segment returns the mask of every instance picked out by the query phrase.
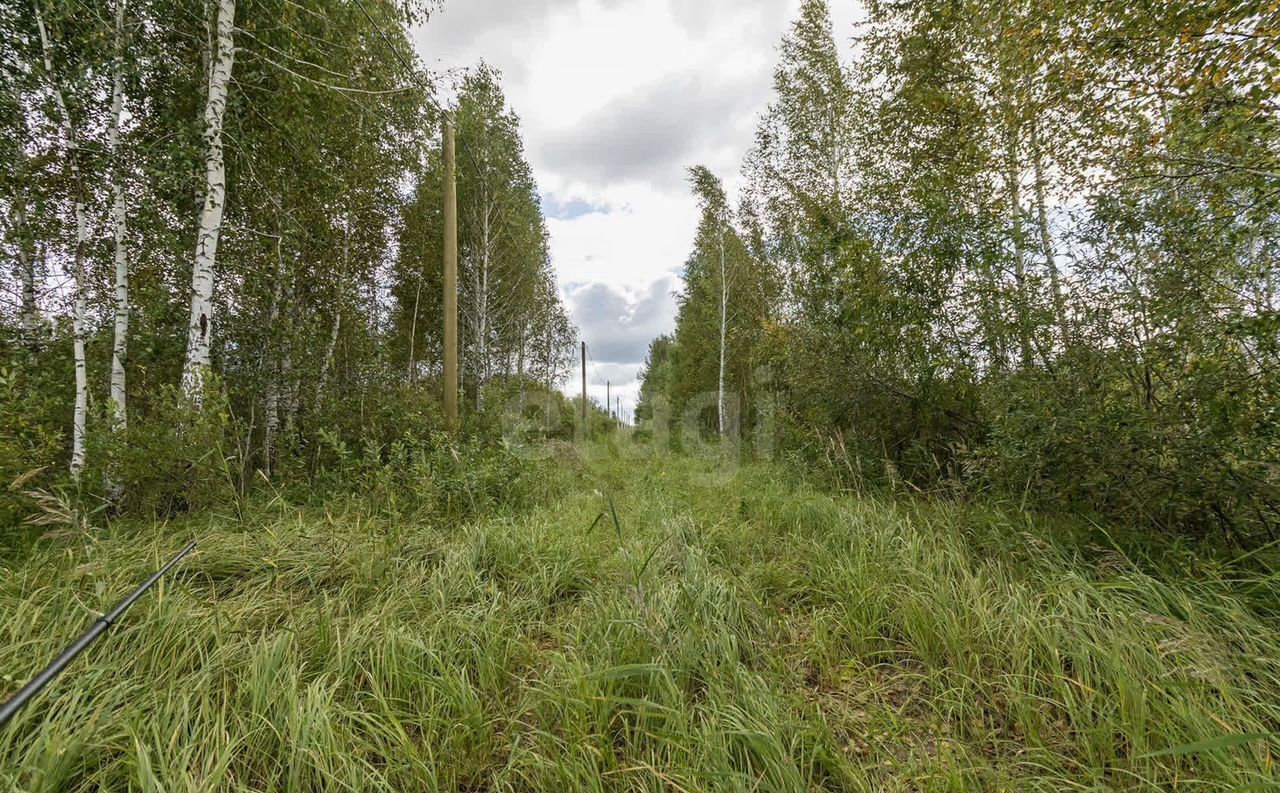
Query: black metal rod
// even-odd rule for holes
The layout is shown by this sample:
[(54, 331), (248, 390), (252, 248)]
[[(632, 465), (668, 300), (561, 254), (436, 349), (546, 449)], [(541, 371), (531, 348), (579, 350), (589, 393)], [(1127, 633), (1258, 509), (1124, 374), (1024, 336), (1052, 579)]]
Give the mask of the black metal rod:
[(0, 730), (4, 727), (22, 707), (56, 677), (62, 670), (116, 621), (148, 590), (196, 547), (197, 543), (193, 541), (109, 612), (98, 620), (41, 672), (0, 707)]

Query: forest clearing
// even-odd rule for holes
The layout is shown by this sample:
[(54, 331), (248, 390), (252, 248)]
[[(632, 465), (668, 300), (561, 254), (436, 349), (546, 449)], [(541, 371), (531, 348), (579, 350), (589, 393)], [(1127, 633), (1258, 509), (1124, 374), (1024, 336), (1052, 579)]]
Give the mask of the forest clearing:
[[(658, 456), (623, 441), (578, 450), (564, 445), (519, 476), (521, 506), (458, 522), (437, 520), (427, 503), (398, 503), (367, 494), (299, 508), (279, 500), (256, 503), (241, 515), (198, 515), (164, 524), (132, 524), (89, 546), (62, 538), (4, 572), (0, 592), (0, 668), (13, 671), (47, 655), (178, 545), (197, 537), (201, 547), (136, 614), (0, 738), (0, 778), (21, 790), (923, 790), (1269, 789), (1275, 781), (1274, 738), (1265, 737), (1280, 716), (1280, 648), (1272, 581), (1187, 553), (1132, 558), (1080, 527), (1045, 525), (999, 510), (823, 494), (768, 464), (729, 469), (712, 457)], [(594, 522), (612, 499), (618, 520)]]
[(1276, 0), (0, 0), (0, 791), (1223, 791), (1280, 790), (1280, 18)]

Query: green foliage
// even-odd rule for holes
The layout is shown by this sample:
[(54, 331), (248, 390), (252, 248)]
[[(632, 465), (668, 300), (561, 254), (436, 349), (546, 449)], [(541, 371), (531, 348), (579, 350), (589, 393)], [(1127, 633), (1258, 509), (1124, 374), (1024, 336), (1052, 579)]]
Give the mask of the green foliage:
[[(61, 488), (113, 515), (166, 515), (234, 503), (262, 486), (293, 492), (371, 455), (387, 461), (398, 443), (415, 455), (434, 451), (443, 424), (439, 402), (442, 234), (441, 109), (412, 54), (412, 31), (437, 4), (429, 0), (366, 0), (338, 5), (310, 0), (238, 0), (234, 17), (235, 60), (224, 122), (226, 199), (216, 250), (210, 379), (219, 382), (204, 413), (189, 411), (175, 390), (184, 370), (196, 220), (204, 194), (209, 130), (204, 129), (214, 8), (196, 0), (119, 0), (90, 15), (42, 0), (0, 14), (0, 254), (18, 300), (0, 305), (0, 388), (16, 396), (0, 407), (0, 487), (37, 468), (25, 488)], [(553, 383), (563, 371), (576, 335), (556, 288), (536, 183), (524, 155), (518, 119), (507, 105), (499, 74), (482, 64), (468, 71), (453, 119), (457, 127), (462, 258), (463, 379), (470, 409), (491, 381), (529, 378)], [(85, 299), (88, 465), (73, 488), (69, 469), (76, 385), (68, 296)], [(127, 430), (111, 415), (108, 380), (115, 341), (123, 342)], [(129, 332), (114, 339), (117, 249), (127, 258)], [(9, 528), (34, 508), (19, 488), (0, 491), (0, 526)], [(87, 268), (69, 296), (59, 270), (80, 254)], [(124, 109), (115, 146), (109, 136), (113, 87), (119, 81)], [(116, 241), (112, 208), (117, 178), (125, 196), (123, 237)], [(491, 419), (466, 417), (487, 444), (498, 438)], [(83, 202), (90, 237), (79, 247), (73, 220)], [(47, 52), (32, 12), (38, 12), (48, 38)], [(364, 474), (357, 471), (340, 482), (353, 488)], [(66, 99), (71, 135), (57, 97)]]
[[(104, 500), (111, 498), (110, 489), (118, 486), (122, 495), (112, 504), (116, 510), (144, 516), (166, 517), (193, 511), (224, 509), (235, 501), (241, 484), (244, 428), (234, 420), (215, 380), (209, 385), (202, 410), (194, 410), (185, 394), (175, 386), (165, 386), (155, 398), (149, 411), (130, 423), (127, 429), (118, 432), (100, 431), (91, 436), (90, 463), (82, 477), (82, 493)], [(101, 415), (95, 426), (107, 427), (106, 415)]]
[(640, 437), (652, 436), (655, 414), (659, 409), (658, 402), (666, 403), (671, 386), (672, 366), (671, 356), (675, 341), (671, 336), (663, 335), (651, 341), (644, 366), (640, 374), (641, 385), (635, 415)]
[[(1274, 188), (1280, 131), (1273, 112), (1280, 74), (1247, 4), (1179, 2), (1152, 16), (1123, 3), (868, 2), (853, 60), (842, 60), (824, 0), (806, 0), (779, 49), (773, 99), (745, 165), (746, 189), (729, 235), (728, 197), (705, 169), (693, 172), (702, 214), (673, 341), (649, 367), (642, 391), (646, 408), (665, 400), (674, 413), (715, 386), (722, 345), (747, 416), (757, 411), (778, 449), (802, 465), (827, 471), (843, 487), (879, 486), (1007, 499), (1027, 508), (1077, 510), (1164, 535), (1187, 534), (1248, 547), (1276, 540), (1280, 525), (1280, 430), (1275, 373), (1280, 367), (1276, 326), (1280, 196)], [(714, 288), (718, 261), (736, 261), (748, 294), (764, 298), (719, 344), (721, 302)], [(719, 257), (719, 243), (730, 237), (732, 256)]]
[(0, 364), (0, 531), (9, 536), (31, 511), (32, 505), (25, 492), (63, 481), (62, 471), (58, 466), (64, 441), (51, 417), (59, 417), (60, 405), (54, 399), (43, 396), (48, 393), (21, 365)]
[[(561, 301), (550, 262), (549, 238), (532, 169), (525, 158), (519, 119), (507, 103), (498, 73), (483, 63), (465, 75), (453, 121), (456, 129), (456, 181), (458, 208), (460, 377), (470, 399), (479, 401), (494, 377), (528, 377), (544, 383), (560, 380), (572, 363), (577, 334)], [(424, 373), (438, 373), (442, 366), (442, 270), (444, 165), (440, 150), (432, 150), (414, 174), (414, 191), (396, 227), (399, 244), (391, 286), (397, 360), (402, 361), (412, 383)]]
[(314, 493), (345, 494), (379, 514), (406, 515), (456, 522), (527, 505), (540, 491), (523, 458), (505, 447), (485, 441), (459, 442), (440, 432), (421, 438), (407, 432), (386, 446), (370, 442), (355, 450), (331, 433), (322, 432), (316, 453), (316, 474), (302, 486), (290, 488), (287, 493), (302, 503), (317, 501)]
[(312, 471), (317, 459), (309, 455), (309, 439), (327, 434), (351, 444), (373, 444), (385, 446), (407, 435), (425, 439), (443, 430), (445, 422), (438, 383), (425, 383), (415, 387), (393, 382), (367, 392), (330, 396), (312, 412), (302, 417), (297, 438), (289, 442), (282, 454), (293, 459), (292, 465), (305, 466), (304, 471)]
[(536, 444), (549, 440), (573, 441), (580, 428), (580, 407), (557, 390), (548, 390), (545, 384), (528, 377), (515, 376), (494, 378), (485, 386), (481, 410), (470, 415), (467, 430), (476, 435), (492, 438), (500, 438), (510, 444)]

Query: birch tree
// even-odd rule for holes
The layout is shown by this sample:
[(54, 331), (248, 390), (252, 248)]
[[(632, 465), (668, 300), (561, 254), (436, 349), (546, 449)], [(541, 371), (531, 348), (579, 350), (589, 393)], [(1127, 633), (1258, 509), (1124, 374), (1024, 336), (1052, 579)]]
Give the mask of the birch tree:
[[(275, 443), (279, 428), (279, 408), (280, 386), (279, 376), (275, 368), (275, 358), (268, 353), (273, 344), (263, 344), (258, 359), (258, 368), (264, 375), (266, 381), (263, 402), (264, 433), (261, 464), (263, 472), (270, 478), (274, 461)], [(268, 338), (273, 341), (277, 338), (277, 323), (280, 313), (286, 275), (285, 263), (282, 251), (283, 237), (277, 233), (275, 241), (276, 264), (269, 307), (265, 325)]]
[(700, 219), (692, 251), (684, 267), (685, 290), (678, 296), (675, 344), (680, 353), (672, 357), (667, 398), (677, 411), (713, 389), (716, 399), (715, 431), (722, 436), (728, 433), (737, 410), (751, 410), (751, 359), (769, 314), (776, 309), (781, 288), (777, 272), (769, 262), (753, 257), (738, 229), (722, 182), (705, 165), (689, 168), (689, 182), (700, 209)]
[(726, 401), (725, 380), (729, 317), (729, 272), (725, 249), (725, 236), (729, 231), (730, 223), (728, 203), (723, 187), (718, 179), (705, 167), (699, 166), (689, 170), (689, 174), (694, 193), (700, 204), (707, 233), (713, 241), (711, 252), (715, 259), (715, 278), (718, 295), (718, 364), (716, 384), (717, 396), (717, 432), (724, 436), (726, 425)]
[(62, 140), (66, 150), (66, 160), (70, 174), (75, 232), (72, 260), (73, 302), (73, 356), (75, 372), (75, 394), (73, 414), (73, 445), (70, 463), (71, 476), (78, 482), (85, 463), (85, 450), (88, 398), (88, 383), (86, 353), (87, 315), (87, 278), (85, 266), (86, 247), (89, 233), (77, 126), (73, 120), (59, 79), (54, 70), (51, 43), (38, 0), (32, 0), (41, 47), (44, 69), (57, 108)]
[(744, 170), (753, 187), (760, 213), (775, 233), (774, 250), (786, 288), (785, 299), (793, 305), (806, 299), (806, 284), (835, 270), (838, 238), (849, 232), (849, 202), (852, 197), (855, 95), (848, 70), (840, 60), (827, 0), (802, 0), (796, 21), (779, 44), (780, 59), (773, 73), (774, 96), (759, 124)]
[(36, 279), (35, 254), (27, 218), (27, 203), (24, 195), (19, 194), (15, 199), (8, 230), (8, 235), (14, 248), (15, 264), (15, 273), (20, 289), (19, 324), (23, 345), (27, 348), (28, 356), (33, 358), (38, 349), (41, 316), (36, 297)]
[(124, 180), (125, 170), (119, 148), (120, 128), (124, 104), (124, 64), (126, 0), (117, 0), (116, 8), (115, 51), (112, 66), (112, 93), (111, 114), (107, 136), (112, 199), (111, 224), (114, 245), (115, 303), (110, 385), (113, 429), (124, 430), (127, 425), (126, 368), (129, 318), (129, 255), (127, 237), (127, 209)]
[(475, 390), (475, 406), (481, 408), (484, 385), (494, 376), (495, 361), (509, 360), (523, 342), (523, 331), (538, 308), (533, 285), (541, 277), (547, 233), (538, 202), (537, 189), (520, 140), (519, 120), (507, 105), (496, 73), (483, 65), (469, 74), (464, 83), (457, 114), (459, 151), (465, 152), (459, 163), (459, 213), (460, 281), (465, 287), (461, 330), (470, 338), (470, 361), (466, 361)]
[(1032, 124), (1032, 150), (1036, 212), (1036, 220), (1041, 250), (1049, 280), (1054, 313), (1060, 336), (1065, 344), (1071, 336), (1066, 300), (1057, 263), (1057, 254), (1050, 227), (1047, 202), (1048, 181), (1045, 170), (1041, 138), (1038, 124)]
[(186, 361), (183, 373), (183, 388), (192, 404), (199, 409), (202, 399), (204, 375), (210, 364), (210, 351), (213, 317), (213, 293), (216, 270), (216, 258), (226, 200), (226, 174), (223, 149), (223, 126), (235, 55), (234, 32), (235, 0), (217, 0), (215, 47), (210, 68), (204, 116), (204, 138), (207, 146), (205, 161), (205, 197), (200, 219), (193, 267)]

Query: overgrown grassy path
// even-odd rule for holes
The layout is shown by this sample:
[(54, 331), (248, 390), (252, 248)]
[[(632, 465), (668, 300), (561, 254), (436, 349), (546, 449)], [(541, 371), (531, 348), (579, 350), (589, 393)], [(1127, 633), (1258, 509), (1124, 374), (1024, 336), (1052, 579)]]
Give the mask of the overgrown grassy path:
[(18, 790), (1039, 790), (1270, 789), (1280, 718), (1280, 641), (1271, 579), (1223, 581), (1213, 570), (1153, 576), (1114, 551), (1060, 547), (1026, 523), (994, 513), (821, 496), (767, 465), (733, 469), (705, 459), (650, 457), (628, 448), (560, 453), (540, 466), (556, 494), (540, 506), (455, 527), (362, 499), (305, 508), (263, 503), (242, 520), (196, 516), (176, 525), (113, 532), (107, 539), (49, 541), (33, 557), (0, 571), (0, 691), (10, 691), (184, 539), (200, 536), (201, 550), (166, 587), (139, 604), (109, 640), (88, 652), (0, 738), (0, 781)]

